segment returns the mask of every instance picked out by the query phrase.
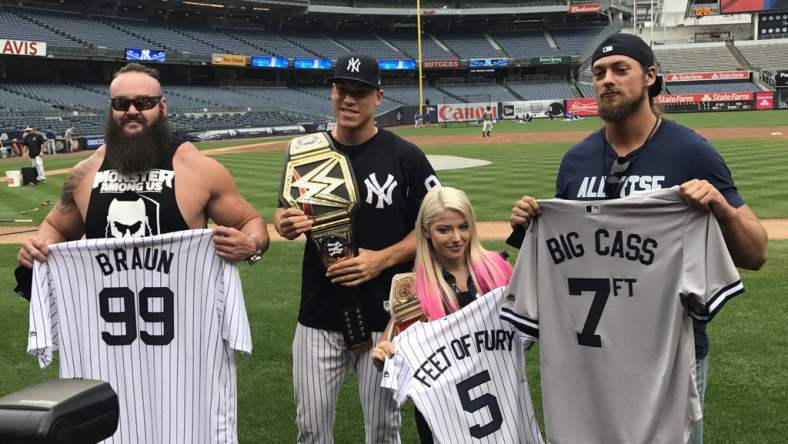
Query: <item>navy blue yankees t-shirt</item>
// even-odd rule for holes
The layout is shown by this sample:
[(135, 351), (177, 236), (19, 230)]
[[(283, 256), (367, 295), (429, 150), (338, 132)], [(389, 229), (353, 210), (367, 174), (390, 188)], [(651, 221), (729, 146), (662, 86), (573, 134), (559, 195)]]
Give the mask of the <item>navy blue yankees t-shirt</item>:
[[(604, 128), (596, 131), (568, 151), (562, 159), (556, 181), (556, 198), (574, 200), (597, 200), (627, 196), (635, 191), (654, 190), (672, 187), (693, 179), (705, 179), (715, 186), (735, 209), (745, 204), (738, 193), (730, 172), (723, 158), (705, 138), (688, 128), (668, 120), (664, 120), (648, 142), (625, 157), (630, 163), (629, 169), (622, 177), (621, 195), (613, 197), (606, 196), (603, 189), (605, 180), (617, 155), (604, 137)], [(708, 339), (705, 332), (705, 324), (694, 320), (696, 358), (701, 359), (708, 354)]]

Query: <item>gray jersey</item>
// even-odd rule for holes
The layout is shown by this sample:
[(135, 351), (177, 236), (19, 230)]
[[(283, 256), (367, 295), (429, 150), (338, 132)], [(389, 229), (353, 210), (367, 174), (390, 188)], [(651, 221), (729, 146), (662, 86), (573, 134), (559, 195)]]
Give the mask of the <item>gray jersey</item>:
[(47, 263), (35, 263), (30, 313), (28, 352), (37, 356), (42, 367), (49, 365), (54, 351), (59, 351), (60, 377), (97, 379), (109, 382), (118, 394), (120, 409), (119, 427), (108, 443), (236, 443), (236, 381), (235, 350), (251, 353), (251, 339), (238, 272), (235, 266), (216, 255), (211, 230), (190, 230), (143, 238), (81, 240), (51, 245)]
[(715, 219), (709, 212), (690, 209), (675, 188), (636, 194), (620, 199), (595, 202), (541, 200), (542, 215), (531, 223), (521, 249), (501, 316), (540, 341), (541, 380), (547, 438), (553, 443), (685, 443), (690, 425), (702, 415), (695, 385), (694, 343), (691, 317), (709, 321), (725, 302), (744, 290)]
[(432, 322), (416, 322), (393, 340), (397, 352), (385, 364), (382, 386), (393, 390), (400, 406), (409, 395), (427, 421), (437, 443), (522, 443), (535, 444), (543, 442), (536, 422), (524, 371), (526, 338), (498, 316), (505, 294), (504, 288), (499, 288), (479, 298), (459, 311)]

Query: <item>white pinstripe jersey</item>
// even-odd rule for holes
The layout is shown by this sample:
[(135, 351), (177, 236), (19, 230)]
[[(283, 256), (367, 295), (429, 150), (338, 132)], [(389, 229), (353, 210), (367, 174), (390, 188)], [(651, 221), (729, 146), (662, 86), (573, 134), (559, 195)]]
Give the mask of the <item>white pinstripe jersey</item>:
[(109, 382), (119, 395), (120, 420), (117, 432), (105, 443), (236, 443), (237, 439), (235, 350), (251, 354), (251, 338), (238, 271), (235, 266), (216, 255), (211, 230), (189, 230), (142, 238), (82, 240), (51, 245), (47, 263), (35, 263), (30, 313), (28, 352), (37, 356), (42, 367), (49, 365), (54, 351), (60, 354), (60, 377), (101, 379)]
[(523, 242), (501, 316), (529, 335), (539, 338), (541, 376), (546, 434), (551, 443), (685, 443), (692, 423), (702, 416), (696, 388), (694, 342), (691, 317), (708, 321), (729, 299), (744, 290), (715, 219), (709, 212), (690, 209), (674, 187), (613, 200), (594, 202), (551, 200), (540, 201), (543, 214), (532, 222)]
[(543, 442), (535, 419), (525, 372), (525, 337), (499, 318), (499, 311), (505, 295), (505, 288), (499, 288), (478, 299), (456, 312), (434, 321), (414, 323), (394, 339), (396, 354), (385, 362), (382, 386), (394, 390), (397, 401), (400, 405), (410, 396), (427, 421), (437, 443), (488, 443), (493, 444), (516, 443), (538, 444)]

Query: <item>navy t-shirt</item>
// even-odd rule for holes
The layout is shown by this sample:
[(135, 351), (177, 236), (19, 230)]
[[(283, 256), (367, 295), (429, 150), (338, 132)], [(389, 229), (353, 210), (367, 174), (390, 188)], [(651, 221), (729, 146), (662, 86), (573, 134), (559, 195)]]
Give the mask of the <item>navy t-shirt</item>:
[[(357, 182), (360, 207), (353, 217), (354, 236), (358, 247), (371, 250), (381, 250), (398, 242), (414, 229), (416, 217), (422, 200), (428, 190), (439, 184), (434, 170), (421, 150), (413, 144), (386, 130), (380, 129), (376, 135), (361, 145), (349, 147), (334, 142), (337, 149), (348, 156)], [(325, 276), (325, 268), (312, 244), (308, 242), (305, 248), (302, 271), (301, 302), (298, 321), (308, 327), (338, 331), (342, 328), (339, 300), (331, 283)], [(374, 279), (359, 286), (364, 294), (363, 307), (369, 327), (374, 331), (382, 331), (388, 322), (389, 316), (383, 305), (388, 299), (391, 280), (394, 274), (412, 271), (413, 262), (406, 262), (387, 269)]]
[[(630, 162), (629, 171), (622, 177), (621, 198), (635, 191), (653, 190), (672, 187), (693, 179), (705, 179), (715, 186), (733, 207), (741, 207), (744, 203), (735, 186), (730, 172), (724, 160), (714, 147), (704, 138), (690, 129), (664, 119), (650, 141), (626, 156)], [(562, 159), (556, 181), (556, 198), (575, 200), (596, 200), (609, 198), (603, 192), (605, 178), (617, 156), (604, 137), (604, 129), (600, 129), (570, 149)], [(708, 354), (708, 340), (703, 323), (694, 320), (696, 358), (701, 359)]]

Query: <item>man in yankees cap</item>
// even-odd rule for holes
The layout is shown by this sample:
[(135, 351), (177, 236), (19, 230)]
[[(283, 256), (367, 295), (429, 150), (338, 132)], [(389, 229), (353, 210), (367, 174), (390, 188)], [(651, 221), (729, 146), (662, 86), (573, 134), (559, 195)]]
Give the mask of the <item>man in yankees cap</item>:
[[(378, 60), (365, 54), (349, 53), (338, 59), (334, 74), (328, 81), (337, 126), (329, 133), (335, 147), (348, 156), (358, 187), (360, 206), (354, 216), (354, 232), (359, 255), (324, 268), (317, 253), (310, 243), (306, 244), (302, 268), (301, 302), (293, 346), (293, 375), (299, 443), (332, 443), (337, 398), (348, 371), (352, 367), (357, 376), (359, 397), (363, 408), (366, 444), (399, 443), (400, 414), (391, 392), (381, 388), (382, 374), (373, 365), (369, 350), (349, 351), (342, 333), (342, 318), (339, 299), (334, 285), (358, 287), (363, 295), (362, 307), (367, 324), (372, 332), (372, 343), (377, 343), (390, 317), (384, 305), (387, 300), (393, 274), (412, 271), (416, 243), (414, 229), (416, 216), (424, 195), (439, 183), (433, 169), (419, 148), (388, 131), (376, 127), (374, 119), (376, 109), (383, 101)], [(274, 226), (281, 236), (293, 241), (312, 227), (314, 221), (298, 208), (280, 208), (274, 213)]]
[[(679, 186), (681, 194), (692, 207), (712, 212), (720, 225), (728, 249), (736, 267), (757, 270), (765, 263), (767, 256), (767, 234), (760, 221), (739, 194), (724, 159), (708, 141), (690, 129), (662, 117), (653, 100), (662, 90), (652, 49), (636, 35), (618, 33), (610, 36), (597, 47), (592, 56), (593, 87), (604, 126), (570, 149), (563, 157), (556, 182), (556, 197), (577, 200), (613, 199), (626, 196), (635, 191), (652, 190)], [(702, 406), (707, 378), (709, 345), (704, 322), (694, 320), (697, 390)], [(538, 202), (527, 194), (514, 204), (510, 217), (512, 227), (524, 226), (541, 212)], [(690, 438), (690, 443), (702, 443), (702, 420), (696, 422)], [(516, 229), (507, 242), (519, 247), (524, 234), (524, 230)]]

